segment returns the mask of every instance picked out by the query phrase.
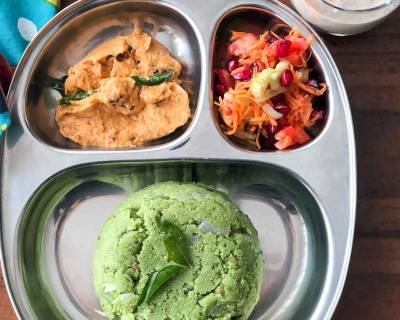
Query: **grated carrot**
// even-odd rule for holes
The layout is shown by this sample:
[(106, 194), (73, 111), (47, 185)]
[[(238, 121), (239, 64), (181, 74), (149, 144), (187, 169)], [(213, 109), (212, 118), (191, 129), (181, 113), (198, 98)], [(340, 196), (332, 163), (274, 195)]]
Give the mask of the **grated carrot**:
[[(261, 131), (266, 124), (274, 127), (282, 125), (278, 115), (265, 107), (266, 104), (273, 107), (273, 103), (269, 100), (261, 103), (253, 96), (250, 89), (252, 82), (257, 74), (254, 68), (252, 80), (246, 81), (235, 80), (234, 88), (230, 88), (224, 97), (219, 97), (215, 104), (224, 120), (224, 133), (247, 141), (256, 146), (257, 149), (262, 149)], [(253, 63), (259, 61), (263, 62), (266, 68), (274, 68), (281, 59), (277, 55), (277, 41), (285, 39), (294, 41), (296, 45), (291, 50), (287, 59), (289, 63), (289, 69), (294, 75), (302, 68), (306, 68), (312, 53), (310, 47), (313, 41), (313, 36), (303, 37), (298, 29), (292, 28), (283, 39), (274, 31), (286, 25), (277, 26), (275, 30), (269, 30), (260, 35), (257, 42), (252, 45), (237, 57), (240, 66), (249, 66)], [(326, 91), (328, 86), (324, 83), (320, 83), (318, 88), (307, 85), (294, 76), (292, 82), (285, 90), (283, 94), (290, 111), (285, 117), (285, 128), (291, 126), (302, 130), (315, 124), (321, 117), (321, 113), (314, 112), (312, 101), (313, 96), (322, 96)], [(244, 36), (245, 32), (232, 31), (231, 41), (237, 40)], [(280, 147), (296, 140), (283, 138)], [(269, 34), (277, 38), (274, 43), (268, 43), (267, 38)], [(262, 136), (267, 135), (264, 130)]]

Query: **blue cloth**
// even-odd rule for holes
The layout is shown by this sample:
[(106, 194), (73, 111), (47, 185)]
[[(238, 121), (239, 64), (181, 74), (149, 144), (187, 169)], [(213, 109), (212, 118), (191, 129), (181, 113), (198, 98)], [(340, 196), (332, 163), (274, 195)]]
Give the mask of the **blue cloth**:
[(11, 124), (11, 121), (10, 116), (8, 112), (5, 112), (0, 114), (0, 138), (2, 138), (8, 128)]
[(11, 124), (10, 114), (9, 113), (7, 109), (6, 100), (6, 99), (0, 85), (0, 138), (2, 138), (5, 132)]
[[(25, 49), (29, 43), (43, 26), (57, 13), (59, 0), (0, 0), (0, 54), (4, 56), (10, 65), (17, 65)], [(0, 138), (2, 138), (6, 130), (11, 124), (10, 114), (7, 110), (4, 96), (0, 89)]]
[(0, 52), (8, 61), (12, 65), (17, 65), (26, 47), (36, 34), (58, 11), (58, 0), (0, 0)]

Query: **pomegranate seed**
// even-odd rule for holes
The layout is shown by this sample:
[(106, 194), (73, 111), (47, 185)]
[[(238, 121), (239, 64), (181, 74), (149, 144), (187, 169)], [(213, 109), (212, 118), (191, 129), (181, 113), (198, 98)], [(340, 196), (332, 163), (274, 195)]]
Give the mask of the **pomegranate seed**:
[(227, 61), (226, 66), (228, 71), (231, 72), (236, 69), (240, 66), (238, 60), (236, 59), (230, 59), (232, 60), (228, 60), (228, 63)]
[(306, 81), (305, 84), (305, 85), (310, 86), (311, 86), (318, 89), (318, 82), (316, 80), (310, 79)]
[(252, 75), (252, 71), (250, 67), (246, 65), (238, 68), (234, 70), (231, 74), (234, 79), (242, 81), (247, 81), (251, 79)]
[(251, 64), (251, 69), (255, 70), (255, 72), (260, 72), (265, 69), (265, 64), (263, 62), (259, 61), (256, 61)]
[(293, 80), (293, 75), (291, 71), (289, 70), (285, 70), (282, 74), (280, 81), (281, 85), (284, 87), (288, 87), (291, 83)]
[(275, 106), (275, 110), (284, 115), (286, 115), (290, 113), (291, 109), (286, 105), (282, 104), (277, 104), (279, 105)]
[(281, 40), (277, 46), (277, 53), (278, 57), (283, 58), (287, 56), (288, 56), (291, 45), (291, 41), (289, 40)]
[(217, 95), (222, 97), (225, 93), (227, 90), (224, 85), (218, 84), (216, 84), (215, 89), (215, 90), (217, 94)]
[(279, 119), (278, 120), (278, 125), (280, 128), (281, 129), (282, 129), (287, 126), (288, 126), (289, 122), (288, 124), (288, 120), (286, 116), (284, 116)]
[(283, 93), (279, 94), (271, 98), (271, 100), (274, 104), (275, 105), (280, 104), (278, 103), (283, 103), (285, 101), (285, 97)]
[(218, 82), (226, 88), (226, 90), (227, 90), (234, 87), (234, 81), (228, 71), (224, 69), (216, 69), (215, 72), (217, 76)]

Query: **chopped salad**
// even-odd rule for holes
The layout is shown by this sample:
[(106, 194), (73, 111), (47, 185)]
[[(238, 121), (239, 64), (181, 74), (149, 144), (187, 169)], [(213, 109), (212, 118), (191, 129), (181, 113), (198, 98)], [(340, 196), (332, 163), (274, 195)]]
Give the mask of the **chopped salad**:
[(327, 91), (327, 86), (311, 76), (314, 72), (310, 62), (312, 37), (304, 38), (297, 29), (293, 28), (284, 35), (279, 35), (270, 29), (261, 35), (250, 33), (233, 31), (229, 43), (225, 67), (215, 69), (216, 78), (215, 87), (216, 99), (215, 104), (221, 117), (221, 127), (225, 134), (247, 144), (250, 144), (258, 150), (282, 150), (299, 146), (304, 144), (311, 140), (315, 132), (314, 128), (321, 127), (325, 117), (325, 110), (315, 101)]

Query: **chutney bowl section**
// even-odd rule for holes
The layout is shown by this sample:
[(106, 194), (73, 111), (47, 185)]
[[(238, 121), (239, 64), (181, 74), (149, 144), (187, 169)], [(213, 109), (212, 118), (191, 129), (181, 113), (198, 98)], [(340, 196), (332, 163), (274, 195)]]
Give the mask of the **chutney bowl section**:
[(84, 148), (62, 136), (54, 118), (55, 109), (58, 103), (59, 93), (55, 90), (42, 86), (48, 77), (61, 78), (66, 75), (69, 68), (77, 63), (82, 59), (93, 49), (105, 41), (115, 37), (128, 35), (138, 28), (149, 34), (164, 45), (174, 58), (178, 60), (182, 66), (182, 71), (180, 77), (182, 87), (188, 92), (192, 116), (186, 124), (167, 136), (156, 140), (136, 149), (152, 150), (166, 147), (179, 142), (187, 136), (196, 122), (201, 105), (202, 88), (204, 80), (204, 51), (201, 37), (194, 22), (183, 12), (177, 7), (162, 1), (88, 1), (70, 9), (63, 15), (57, 16), (43, 29), (31, 44), (31, 51), (26, 60), (22, 60), (24, 67), (30, 69), (27, 78), (26, 90), (21, 89), (18, 94), (24, 94), (23, 106), (24, 120), (31, 134), (40, 141), (54, 148), (71, 151), (76, 150), (107, 150), (101, 147)]

